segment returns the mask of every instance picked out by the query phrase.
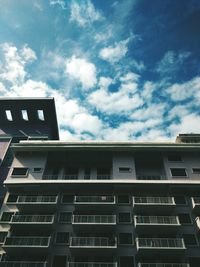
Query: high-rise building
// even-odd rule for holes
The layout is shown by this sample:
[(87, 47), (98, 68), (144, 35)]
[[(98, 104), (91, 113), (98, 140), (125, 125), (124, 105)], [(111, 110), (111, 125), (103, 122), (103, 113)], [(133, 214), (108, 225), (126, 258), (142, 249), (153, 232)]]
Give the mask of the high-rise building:
[(11, 143), (16, 143), (22, 140), (47, 140), (45, 139), (57, 140), (59, 139), (58, 130), (57, 120), (55, 108), (54, 99), (52, 98), (0, 98), (0, 204), (2, 203), (5, 192), (5, 190), (3, 187), (3, 183), (8, 173), (13, 160), (13, 156), (10, 147)]
[(11, 146), (14, 156), (14, 160), (7, 177), (5, 184), (7, 191), (1, 211), (0, 241), (2, 245), (0, 267), (200, 267), (200, 261), (200, 217), (200, 135), (178, 135), (176, 142), (112, 142), (84, 141), (80, 142), (38, 141), (34, 140), (22, 141)]

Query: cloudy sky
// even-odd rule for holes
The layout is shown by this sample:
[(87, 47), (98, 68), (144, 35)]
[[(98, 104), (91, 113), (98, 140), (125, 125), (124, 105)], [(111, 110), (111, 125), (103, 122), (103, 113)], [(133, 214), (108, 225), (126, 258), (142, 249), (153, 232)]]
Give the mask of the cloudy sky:
[(65, 140), (89, 140), (93, 139), (108, 140), (173, 140), (178, 133), (195, 132), (200, 132), (200, 0), (67, 0), (0, 0), (0, 96), (22, 97), (55, 97), (61, 138)]

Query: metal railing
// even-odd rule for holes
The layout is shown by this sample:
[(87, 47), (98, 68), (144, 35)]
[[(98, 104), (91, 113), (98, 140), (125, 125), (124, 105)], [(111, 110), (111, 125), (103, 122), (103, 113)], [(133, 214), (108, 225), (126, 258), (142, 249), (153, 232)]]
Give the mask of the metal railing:
[(134, 197), (134, 204), (162, 204), (160, 205), (167, 204), (175, 204), (173, 197)]
[(160, 175), (137, 175), (137, 179), (140, 180), (161, 180), (164, 178)]
[(26, 246), (35, 247), (48, 247), (50, 242), (50, 237), (33, 237), (25, 236), (27, 237), (21, 236), (23, 237), (7, 237), (5, 241), (4, 246), (19, 246), (17, 247), (23, 246), (28, 247)]
[(72, 223), (77, 224), (109, 224), (116, 224), (116, 215), (73, 215), (72, 218)]
[(138, 263), (138, 267), (189, 267), (191, 266), (187, 263)]
[(54, 219), (54, 216), (52, 215), (13, 215), (11, 219), (11, 222), (20, 223), (52, 223)]
[(111, 175), (109, 174), (97, 174), (97, 180), (107, 180), (111, 179)]
[(117, 267), (117, 263), (113, 263), (101, 262), (68, 262), (67, 267)]
[(47, 262), (35, 262), (19, 261), (7, 261), (3, 262), (0, 262), (0, 267), (45, 267), (47, 266)]
[(116, 243), (116, 238), (98, 237), (71, 237), (70, 242), (70, 247), (109, 247), (116, 247), (117, 241)]
[(200, 197), (193, 197), (193, 201), (195, 205), (198, 204), (196, 205), (200, 205)]
[(179, 221), (177, 216), (134, 216), (136, 224), (168, 224), (179, 225)]
[(53, 175), (49, 174), (47, 175), (43, 175), (43, 180), (74, 180), (78, 179), (78, 174), (70, 174), (58, 175), (60, 174)]
[(56, 203), (57, 201), (57, 196), (46, 196), (36, 195), (34, 196), (18, 196), (17, 203)]
[(182, 238), (136, 238), (136, 243), (138, 248), (185, 248), (185, 246), (184, 242)]
[(75, 196), (75, 201), (73, 202), (78, 203), (93, 203), (91, 202), (96, 203), (113, 203), (111, 204), (115, 203), (115, 197), (110, 195), (105, 195), (103, 196)]

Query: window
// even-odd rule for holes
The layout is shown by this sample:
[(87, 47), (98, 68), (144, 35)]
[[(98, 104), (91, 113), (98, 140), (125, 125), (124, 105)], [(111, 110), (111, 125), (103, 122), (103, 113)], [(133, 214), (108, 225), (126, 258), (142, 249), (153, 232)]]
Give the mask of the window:
[(42, 172), (42, 168), (35, 168), (34, 167), (33, 172), (37, 172), (38, 173)]
[(119, 172), (127, 173), (131, 172), (131, 168), (127, 167), (120, 167), (119, 170)]
[(184, 168), (171, 168), (170, 171), (171, 169), (171, 173), (173, 177), (187, 177), (186, 169)]
[(187, 247), (197, 246), (198, 245), (197, 240), (195, 235), (191, 234), (184, 234), (183, 237), (186, 248)]
[(90, 179), (91, 171), (91, 169), (90, 168), (86, 168), (85, 170), (84, 177), (85, 180)]
[(119, 244), (122, 245), (132, 245), (133, 243), (133, 237), (132, 233), (119, 233)]
[(62, 223), (71, 223), (71, 221), (72, 213), (70, 212), (61, 212), (59, 216), (59, 222)]
[(59, 244), (69, 244), (69, 233), (67, 232), (57, 232), (56, 237), (56, 243)]
[(5, 239), (7, 235), (7, 232), (0, 232), (0, 244), (4, 243)]
[(170, 154), (172, 155), (168, 155), (168, 161), (173, 162), (182, 162), (182, 159), (180, 155), (178, 154)]
[(129, 213), (119, 213), (118, 216), (118, 222), (121, 223), (131, 223), (131, 214)]
[(192, 223), (190, 215), (186, 213), (187, 214), (180, 214), (178, 215), (179, 221), (182, 225), (189, 224), (191, 224)]
[(45, 120), (44, 115), (44, 114), (43, 110), (37, 110), (38, 118), (39, 120), (44, 121)]
[(187, 204), (186, 201), (185, 197), (183, 196), (174, 196), (175, 204), (178, 205), (183, 205)]
[(194, 174), (200, 174), (200, 168), (193, 168), (192, 170)]
[(6, 117), (8, 121), (13, 121), (11, 110), (5, 110)]
[(11, 173), (12, 177), (17, 176), (27, 176), (28, 172), (28, 168), (13, 168), (12, 175)]
[(18, 196), (16, 195), (11, 195), (11, 194), (8, 196), (7, 203), (15, 203), (17, 200)]
[(28, 121), (29, 120), (27, 110), (21, 110), (23, 120)]
[(3, 212), (2, 217), (1, 215), (1, 220), (0, 221), (3, 222), (10, 222), (11, 219), (13, 214), (15, 213), (13, 212)]
[(74, 196), (72, 195), (63, 195), (62, 199), (62, 203), (73, 203), (74, 199)]
[(118, 201), (118, 203), (121, 204), (129, 204), (130, 202), (130, 200), (129, 195), (118, 195), (118, 199), (117, 197)]

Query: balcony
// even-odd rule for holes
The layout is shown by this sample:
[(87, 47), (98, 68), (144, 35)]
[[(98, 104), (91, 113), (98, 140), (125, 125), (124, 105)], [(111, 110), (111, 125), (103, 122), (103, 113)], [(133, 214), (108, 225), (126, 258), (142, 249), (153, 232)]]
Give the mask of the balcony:
[(16, 228), (18, 228), (22, 229), (27, 226), (30, 229), (38, 228), (40, 229), (44, 228), (46, 231), (46, 229), (50, 229), (53, 225), (54, 221), (54, 215), (21, 215), (17, 214), (19, 215), (14, 215), (12, 216), (10, 224)]
[(116, 225), (116, 215), (73, 215), (72, 218), (72, 224), (79, 229), (81, 228), (81, 229), (90, 227), (92, 224), (92, 228), (96, 230), (99, 229), (103, 228), (107, 227), (109, 229), (114, 226)]
[(103, 252), (106, 253), (106, 252), (110, 252), (117, 248), (117, 242), (116, 238), (102, 237), (71, 237), (70, 240), (70, 245), (69, 247), (74, 250), (72, 252), (80, 253), (84, 253), (84, 252), (87, 248), (88, 253), (92, 252), (90, 253), (96, 252), (100, 254)]
[(22, 196), (18, 196), (16, 203), (17, 206), (20, 211), (26, 211), (28, 212), (38, 210), (36, 211), (43, 210), (48, 211), (52, 211), (56, 209), (57, 201), (58, 197), (54, 195), (46, 196), (39, 195), (29, 196), (24, 195)]
[(160, 175), (137, 175), (137, 179), (140, 180), (163, 180), (164, 178)]
[(138, 251), (139, 255), (151, 256), (154, 257), (158, 255), (163, 256), (182, 256), (186, 249), (183, 239), (179, 238), (136, 238), (136, 247)]
[(47, 267), (47, 262), (35, 262), (19, 261), (3, 261), (5, 262), (0, 262), (0, 267)]
[(109, 174), (97, 174), (97, 180), (108, 180), (112, 179), (112, 176)]
[(192, 200), (192, 204), (193, 210), (195, 213), (199, 213), (200, 211), (200, 197), (192, 197), (191, 200)]
[(49, 249), (51, 237), (47, 237), (27, 236), (14, 236), (12, 237), (7, 237), (4, 244), (2, 246), (5, 251), (12, 254), (25, 253), (39, 253), (37, 254), (43, 253)]
[(136, 212), (148, 212), (152, 213), (153, 212), (157, 212), (161, 211), (162, 213), (165, 212), (171, 212), (175, 207), (175, 202), (173, 197), (133, 197), (133, 207)]
[(68, 262), (67, 267), (117, 267), (117, 263), (113, 263), (101, 262)]
[(41, 179), (46, 180), (77, 180), (78, 178), (78, 174), (72, 174), (58, 175), (59, 174), (54, 175), (46, 174), (48, 175), (43, 175), (43, 178)]
[(109, 195), (97, 195), (95, 196), (75, 196), (74, 203), (76, 206), (76, 208), (83, 209), (81, 208), (86, 208), (87, 209), (92, 207), (93, 204), (95, 208), (95, 209), (100, 208), (104, 208), (102, 209), (109, 208), (113, 209), (113, 205), (116, 203), (115, 200), (115, 196)]
[(134, 216), (134, 222), (136, 229), (137, 232), (140, 233), (148, 233), (149, 231), (157, 233), (165, 231), (172, 233), (177, 231), (178, 227), (182, 226), (181, 225), (177, 216)]
[(190, 264), (186, 263), (138, 263), (138, 267), (190, 267)]

